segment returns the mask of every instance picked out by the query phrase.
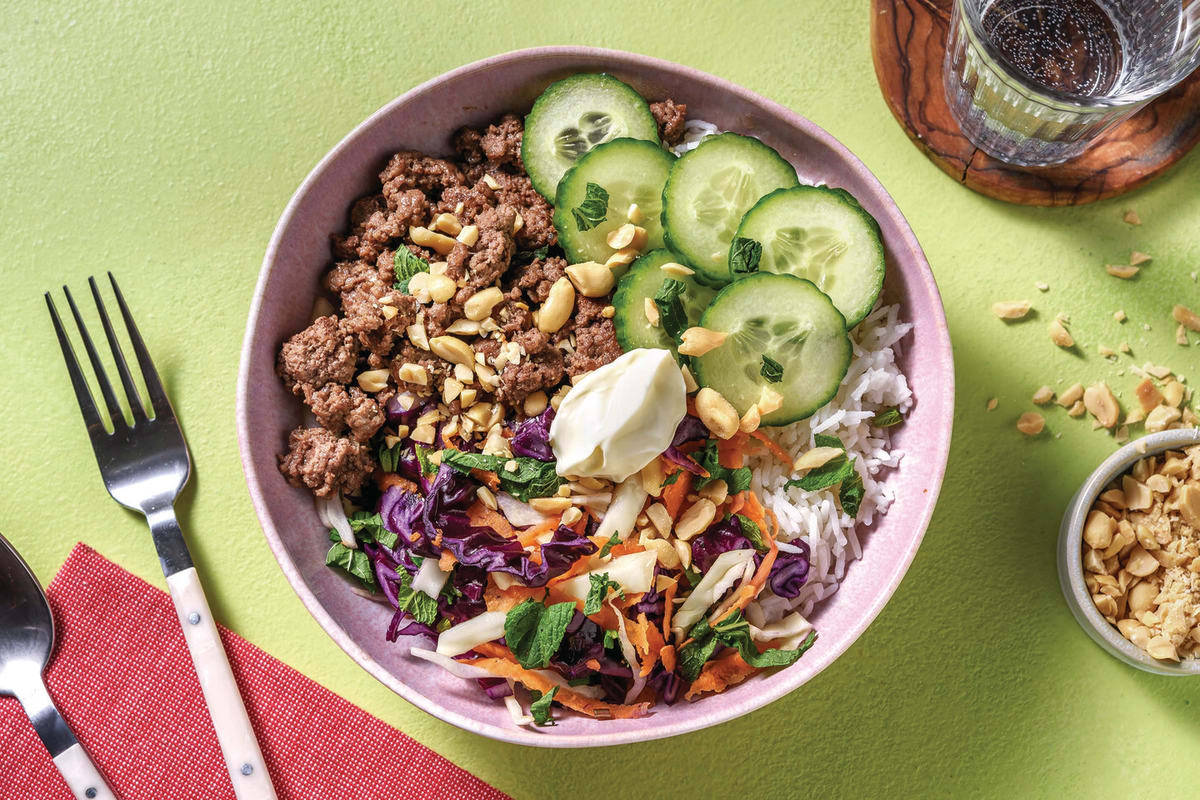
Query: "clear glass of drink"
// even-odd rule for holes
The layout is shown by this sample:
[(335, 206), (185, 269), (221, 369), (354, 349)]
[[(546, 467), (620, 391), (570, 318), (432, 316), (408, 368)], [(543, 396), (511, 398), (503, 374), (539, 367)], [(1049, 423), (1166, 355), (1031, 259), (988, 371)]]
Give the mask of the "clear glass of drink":
[(1200, 64), (1200, 0), (955, 0), (944, 65), (945, 94), (951, 111), (967, 137), (979, 148), (1005, 162), (1030, 166), (1057, 164), (1079, 155), (1103, 133), (1179, 83)]

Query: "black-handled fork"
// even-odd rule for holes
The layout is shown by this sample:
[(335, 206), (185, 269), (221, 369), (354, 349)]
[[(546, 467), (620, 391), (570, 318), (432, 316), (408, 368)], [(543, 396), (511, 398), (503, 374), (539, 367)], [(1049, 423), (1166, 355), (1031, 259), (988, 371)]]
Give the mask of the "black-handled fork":
[(119, 504), (145, 515), (238, 800), (273, 800), (276, 796), (196, 571), (175, 515), (173, 504), (190, 476), (190, 458), (184, 436), (151, 358), (112, 273), (108, 275), (148, 394), (149, 408), (144, 406), (94, 278), (88, 280), (129, 407), (131, 422), (127, 420), (69, 289), (62, 287), (106, 406), (112, 430), (106, 428), (49, 292), (46, 301), (105, 486)]

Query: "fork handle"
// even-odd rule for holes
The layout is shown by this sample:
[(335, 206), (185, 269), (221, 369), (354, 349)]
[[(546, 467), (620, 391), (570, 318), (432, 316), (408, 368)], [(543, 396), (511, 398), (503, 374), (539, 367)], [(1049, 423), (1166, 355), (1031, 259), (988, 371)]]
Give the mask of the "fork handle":
[(236, 796), (240, 800), (275, 800), (276, 794), (266, 769), (264, 760), (234, 678), (195, 567), (190, 567), (167, 576), (166, 580), (203, 693)]

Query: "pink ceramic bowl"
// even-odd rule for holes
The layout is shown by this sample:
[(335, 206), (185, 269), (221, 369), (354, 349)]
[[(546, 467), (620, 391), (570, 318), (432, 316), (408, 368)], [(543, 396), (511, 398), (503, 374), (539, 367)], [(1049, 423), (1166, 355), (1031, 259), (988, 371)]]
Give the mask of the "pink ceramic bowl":
[[(788, 109), (731, 83), (689, 68), (640, 55), (582, 47), (546, 47), (515, 52), (466, 65), (411, 90), (372, 115), (348, 135), (310, 173), (286, 207), (268, 247), (249, 316), (238, 381), (237, 425), (243, 464), (254, 504), (275, 557), (304, 604), (330, 636), (365, 670), (421, 709), (464, 729), (509, 742), (551, 747), (612, 745), (669, 736), (703, 728), (746, 714), (798, 688), (841, 655), (883, 608), (904, 575), (924, 535), (942, 480), (953, 423), (953, 365), (946, 321), (932, 273), (909, 226), (883, 187), (858, 159), (822, 129)], [(323, 564), (328, 541), (308, 492), (287, 486), (276, 466), (276, 456), (301, 418), (301, 406), (274, 375), (274, 361), (281, 341), (307, 325), (319, 278), (330, 262), (329, 234), (342, 230), (351, 201), (370, 191), (383, 162), (398, 148), (447, 153), (449, 135), (461, 125), (481, 125), (509, 110), (525, 111), (548, 82), (578, 71), (610, 71), (651, 99), (669, 97), (687, 104), (690, 116), (760, 138), (796, 164), (802, 176), (849, 189), (880, 224), (889, 261), (885, 300), (902, 303), (904, 317), (916, 324), (904, 347), (903, 366), (916, 397), (915, 408), (895, 436), (907, 455), (887, 480), (898, 500), (865, 538), (864, 559), (852, 565), (839, 591), (813, 615), (821, 636), (811, 651), (790, 668), (756, 677), (719, 695), (656, 709), (650, 717), (634, 720), (596, 721), (564, 713), (556, 727), (533, 729), (514, 727), (504, 706), (491, 701), (472, 683), (452, 677), (432, 664), (407, 656), (408, 643), (383, 640), (391, 610), (355, 595), (341, 576)]]

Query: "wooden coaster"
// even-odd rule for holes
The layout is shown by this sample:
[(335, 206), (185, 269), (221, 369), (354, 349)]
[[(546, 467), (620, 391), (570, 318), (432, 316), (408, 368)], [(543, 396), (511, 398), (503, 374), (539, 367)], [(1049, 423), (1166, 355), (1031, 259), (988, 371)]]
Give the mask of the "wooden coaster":
[(889, 108), (916, 145), (945, 172), (973, 190), (1003, 201), (1036, 206), (1078, 205), (1113, 197), (1144, 184), (1176, 163), (1200, 140), (1200, 71), (1114, 129), (1078, 158), (1050, 167), (1021, 167), (1000, 162), (978, 149), (964, 136), (950, 111), (944, 95), (942, 71), (952, 0), (872, 0), (871, 23), (872, 50), (877, 77)]

